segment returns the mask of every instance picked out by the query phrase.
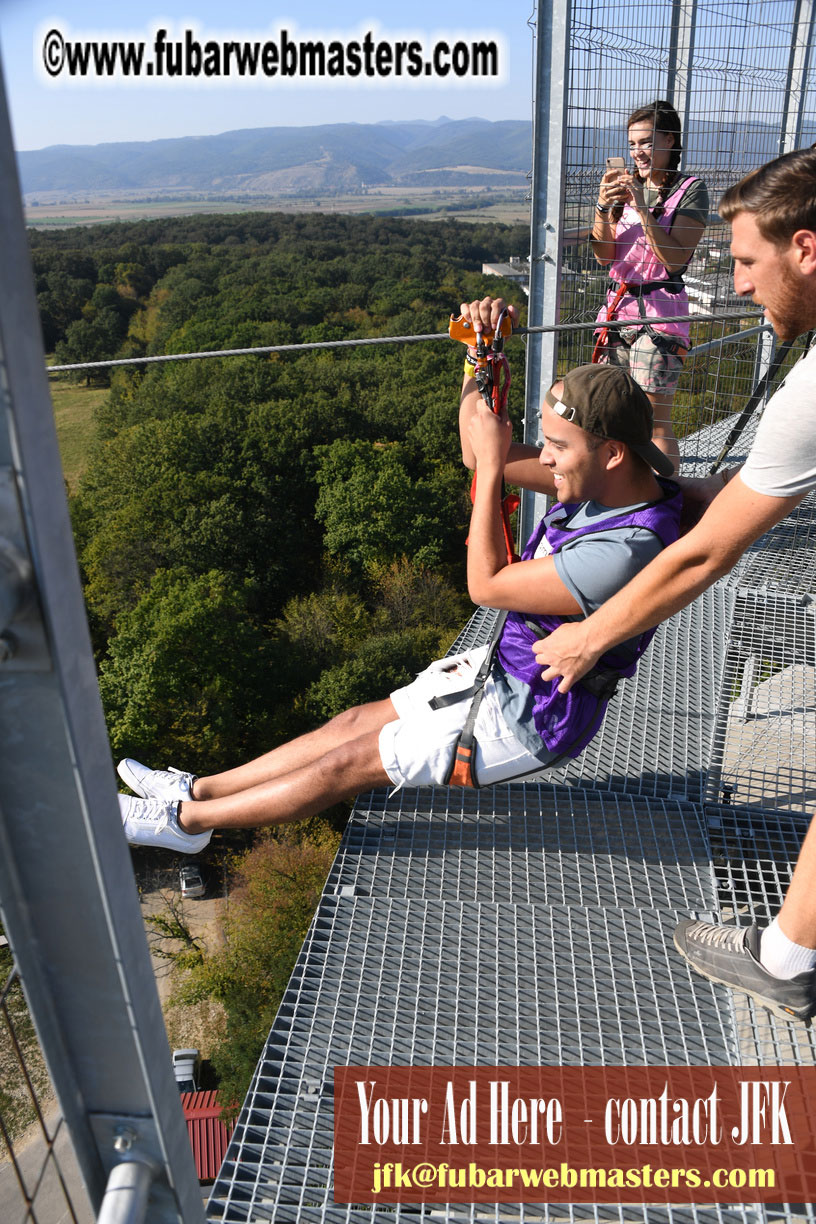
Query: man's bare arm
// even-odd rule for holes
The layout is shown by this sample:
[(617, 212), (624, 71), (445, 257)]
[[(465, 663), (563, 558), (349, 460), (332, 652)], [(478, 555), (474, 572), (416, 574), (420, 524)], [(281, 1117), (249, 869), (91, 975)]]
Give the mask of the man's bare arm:
[(483, 402), (476, 406), (469, 428), (470, 442), (476, 456), (478, 477), (471, 519), (467, 560), (468, 590), (475, 603), (521, 612), (573, 615), (581, 612), (580, 606), (558, 575), (553, 556), (508, 564), (500, 518), (497, 512), (502, 476), (506, 470), (507, 452), (510, 446), (511, 428), (506, 412), (497, 417)]
[[(510, 483), (536, 492), (552, 495), (555, 489), (551, 471), (540, 463), (540, 450), (536, 446), (513, 442), (509, 449), (504, 474), (505, 479)], [(477, 466), (469, 435), (470, 422), (479, 405), (484, 403), (473, 376), (464, 376), (459, 413), (459, 425), (463, 464), (473, 471)]]
[(619, 643), (650, 629), (688, 604), (736, 563), (748, 546), (795, 508), (805, 495), (783, 498), (769, 497), (752, 491), (737, 474), (732, 478), (693, 529), (666, 549), (630, 582), (584, 621), (563, 625), (534, 646), (535, 659), (543, 666), (544, 679), (562, 678), (558, 690), (565, 692), (595, 665), (603, 653)]

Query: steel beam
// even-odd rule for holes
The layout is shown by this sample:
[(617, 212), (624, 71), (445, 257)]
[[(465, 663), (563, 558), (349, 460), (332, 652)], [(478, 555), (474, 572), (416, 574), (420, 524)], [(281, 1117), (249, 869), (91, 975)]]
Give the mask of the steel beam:
[[(567, 104), (569, 78), (571, 0), (540, 0), (536, 28), (536, 63), (533, 108), (533, 144), (530, 275), (528, 319), (531, 326), (556, 326), (560, 317), (562, 242), (566, 168)], [(540, 408), (543, 392), (556, 378), (558, 334), (551, 332), (531, 335), (528, 341), (525, 395), (524, 441), (532, 445), (538, 441), (540, 429)], [(523, 490), (520, 517), (521, 538), (526, 541), (543, 509), (544, 498)]]
[(784, 96), (779, 148), (780, 156), (799, 147), (801, 139), (804, 110), (808, 89), (808, 79), (814, 32), (814, 0), (797, 0), (791, 35), (791, 43)]
[(152, 1222), (203, 1221), (201, 1197), (174, 1077), (129, 855), (118, 812), (115, 784), (76, 562), (51, 404), (7, 107), (0, 76), (0, 231), (3, 235), (0, 296), (0, 528), (7, 571), (16, 573), (14, 596), (5, 599), (4, 628), (14, 653), (0, 665), (0, 911), (41, 1045), (93, 1207), (99, 1211), (110, 1171), (134, 1153), (122, 1151), (121, 1127), (125, 1125), (135, 1151), (146, 1151), (154, 1169), (145, 1218)]
[[(667, 69), (667, 97), (673, 104), (680, 118), (682, 131), (687, 142), (689, 129), (692, 67), (694, 54), (694, 41), (696, 21), (696, 0), (673, 0), (671, 18), (669, 55)], [(681, 168), (685, 161), (685, 150), (680, 162)]]

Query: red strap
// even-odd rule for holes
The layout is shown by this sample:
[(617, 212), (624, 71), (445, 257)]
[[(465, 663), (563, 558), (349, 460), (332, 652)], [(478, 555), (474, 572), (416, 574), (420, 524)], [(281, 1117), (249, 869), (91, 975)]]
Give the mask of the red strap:
[[(520, 498), (515, 494), (507, 494), (500, 499), (499, 509), (506, 554), (509, 565), (521, 560), (515, 549), (515, 542), (510, 520), (511, 516), (518, 508), (520, 504)], [(477, 476), (475, 472), (471, 484), (470, 497), (471, 503), (475, 503)], [(466, 540), (466, 545), (469, 544), (469, 536)]]
[[(501, 346), (504, 337), (508, 332), (508, 320), (503, 313), (497, 326), (498, 342), (494, 341), (489, 351), (485, 351), (482, 337), (479, 335), (480, 359), (474, 371), (480, 394), (494, 413), (501, 414), (506, 406), (511, 380), (509, 364)], [(499, 508), (508, 565), (521, 559), (515, 551), (515, 544), (510, 521), (511, 514), (518, 508), (519, 500), (515, 495), (501, 496)], [(476, 476), (474, 472), (471, 488), (471, 502), (475, 502)], [(469, 342), (474, 337), (469, 334), (462, 336), (457, 333), (455, 337)], [(459, 320), (452, 320), (450, 333), (453, 337)]]
[[(603, 350), (607, 345), (609, 329), (604, 326), (598, 334), (591, 358), (591, 363), (599, 363)], [(629, 285), (624, 282), (619, 285), (617, 292), (611, 304), (607, 309), (606, 318), (607, 321), (612, 321), (616, 314), (618, 306), (622, 298), (629, 290)]]
[[(511, 380), (509, 365), (504, 353), (489, 354), (492, 383), (489, 394), (492, 411), (498, 415), (505, 409)], [(515, 549), (515, 544), (510, 517), (518, 508), (520, 499), (515, 494), (502, 496), (499, 509), (508, 565), (521, 560)], [(475, 500), (477, 477), (474, 472), (470, 494), (472, 504)], [(488, 400), (488, 395), (483, 396)]]
[[(510, 522), (511, 515), (519, 508), (520, 498), (514, 494), (503, 495), (500, 504), (500, 509), (502, 521), (502, 527), (508, 564), (513, 564), (521, 559), (515, 549), (515, 542)], [(494, 382), (494, 404), (493, 411), (498, 414), (504, 410), (507, 401), (510, 383), (510, 370), (506, 357), (502, 353), (501, 357), (502, 379), (500, 385)]]
[(501, 507), (502, 526), (508, 563), (513, 564), (521, 559), (515, 550), (515, 543), (510, 522), (510, 517), (518, 508), (520, 504), (520, 498), (514, 494), (508, 494), (502, 498)]

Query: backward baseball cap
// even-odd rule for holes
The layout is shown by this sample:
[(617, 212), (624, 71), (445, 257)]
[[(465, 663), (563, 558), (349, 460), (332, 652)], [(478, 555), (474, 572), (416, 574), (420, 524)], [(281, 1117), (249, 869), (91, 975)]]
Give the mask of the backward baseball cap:
[(551, 389), (545, 394), (545, 402), (561, 417), (576, 424), (587, 432), (600, 437), (624, 442), (659, 474), (668, 477), (674, 473), (674, 464), (652, 441), (653, 413), (649, 398), (628, 372), (618, 367), (604, 364), (588, 364), (571, 369), (561, 380), (564, 389), (558, 399)]

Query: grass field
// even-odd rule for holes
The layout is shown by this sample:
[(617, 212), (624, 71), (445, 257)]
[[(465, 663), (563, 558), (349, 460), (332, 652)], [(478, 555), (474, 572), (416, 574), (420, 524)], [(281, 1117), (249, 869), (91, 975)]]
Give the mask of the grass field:
[(26, 224), (41, 229), (63, 228), (93, 224), (211, 213), (233, 214), (254, 211), (313, 212), (357, 214), (409, 215), (417, 219), (442, 220), (451, 217), (467, 222), (492, 221), (529, 224), (530, 215), (528, 188), (501, 187), (494, 190), (467, 188), (381, 188), (364, 193), (320, 195), (248, 197), (244, 200), (207, 198), (129, 199), (123, 197), (52, 200), (42, 199), (35, 205), (29, 201), (26, 208)]
[(94, 431), (93, 417), (94, 409), (110, 392), (107, 388), (86, 387), (69, 381), (65, 377), (51, 376), (49, 381), (55, 416), (57, 434), (65, 477), (71, 492), (76, 490), (77, 483), (85, 468)]

